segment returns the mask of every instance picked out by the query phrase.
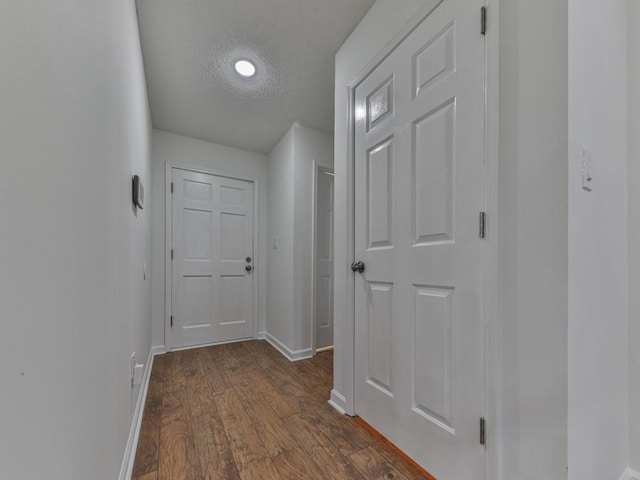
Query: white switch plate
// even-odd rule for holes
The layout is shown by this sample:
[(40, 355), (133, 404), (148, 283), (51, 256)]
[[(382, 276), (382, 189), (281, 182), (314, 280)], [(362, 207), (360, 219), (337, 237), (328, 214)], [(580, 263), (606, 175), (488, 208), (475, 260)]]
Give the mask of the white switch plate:
[(273, 238), (273, 249), (277, 249), (279, 248), (278, 241), (278, 237), (276, 236), (274, 237)]
[(582, 161), (581, 165), (582, 171), (582, 189), (590, 193), (593, 189), (593, 156), (592, 152), (588, 150), (583, 148), (582, 151)]

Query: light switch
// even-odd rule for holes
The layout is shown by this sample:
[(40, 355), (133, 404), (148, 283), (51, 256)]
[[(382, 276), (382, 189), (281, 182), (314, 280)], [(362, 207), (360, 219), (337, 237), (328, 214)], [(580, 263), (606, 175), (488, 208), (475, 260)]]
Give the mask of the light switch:
[(592, 152), (586, 149), (582, 149), (582, 189), (590, 193), (593, 189), (593, 156)]
[(273, 243), (272, 245), (273, 249), (277, 249), (279, 248), (278, 241), (278, 237), (276, 236), (274, 237), (273, 238)]

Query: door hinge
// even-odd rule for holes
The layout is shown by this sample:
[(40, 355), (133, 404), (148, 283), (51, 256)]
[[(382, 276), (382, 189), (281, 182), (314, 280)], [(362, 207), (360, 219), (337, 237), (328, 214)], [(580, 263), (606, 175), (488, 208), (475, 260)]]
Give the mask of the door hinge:
[(484, 6), (481, 9), (481, 33), (482, 35), (486, 35), (487, 31), (487, 8), (488, 7)]
[(170, 326), (173, 327), (173, 316), (170, 316)]
[(171, 249), (171, 260), (175, 259), (174, 258), (174, 249)]
[(484, 212), (480, 212), (479, 217), (479, 237), (483, 239), (485, 238), (486, 234), (486, 213)]
[(480, 422), (480, 442), (481, 446), (486, 444), (486, 422), (485, 417), (481, 417)]

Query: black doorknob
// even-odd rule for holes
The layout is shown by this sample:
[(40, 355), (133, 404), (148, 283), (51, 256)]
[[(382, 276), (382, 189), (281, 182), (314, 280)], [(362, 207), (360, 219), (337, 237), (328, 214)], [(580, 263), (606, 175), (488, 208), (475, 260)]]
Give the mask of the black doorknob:
[(246, 259), (245, 259), (247, 263), (250, 263), (252, 261), (252, 257), (246, 257)]
[(247, 272), (251, 272), (253, 268), (251, 265), (247, 265), (246, 264), (245, 269)]
[(351, 266), (352, 271), (354, 272), (363, 273), (365, 269), (365, 266), (363, 262), (361, 261), (354, 261)]

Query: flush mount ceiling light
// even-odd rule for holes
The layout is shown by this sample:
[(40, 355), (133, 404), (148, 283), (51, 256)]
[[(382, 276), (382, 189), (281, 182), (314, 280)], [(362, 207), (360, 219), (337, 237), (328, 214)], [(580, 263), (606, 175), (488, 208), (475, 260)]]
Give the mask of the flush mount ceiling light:
[(245, 59), (242, 59), (235, 62), (234, 67), (237, 73), (242, 76), (248, 78), (252, 77), (256, 74), (256, 69), (255, 64), (250, 61)]

